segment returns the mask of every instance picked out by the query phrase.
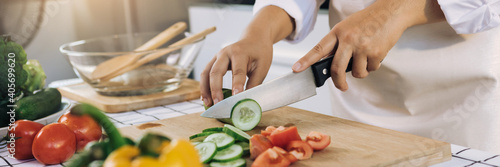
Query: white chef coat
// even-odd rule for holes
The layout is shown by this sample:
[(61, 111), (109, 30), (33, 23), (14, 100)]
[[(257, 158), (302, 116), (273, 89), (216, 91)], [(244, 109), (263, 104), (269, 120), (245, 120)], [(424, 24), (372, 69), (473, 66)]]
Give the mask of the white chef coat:
[[(448, 21), (411, 27), (405, 31), (397, 43), (389, 52), (379, 70), (370, 73), (369, 77), (362, 79), (357, 79), (348, 74), (349, 91), (344, 92), (337, 90), (330, 82), (332, 115), (343, 118), (418, 135), (500, 154), (500, 14), (500, 0), (437, 0)], [(319, 6), (324, 1), (320, 0), (257, 0), (254, 7), (254, 13), (268, 5), (273, 5), (283, 8), (289, 15), (295, 19), (296, 30), (286, 39), (292, 43), (301, 41), (313, 28)], [(372, 4), (375, 0), (331, 0), (329, 14), (331, 28), (340, 20)]]

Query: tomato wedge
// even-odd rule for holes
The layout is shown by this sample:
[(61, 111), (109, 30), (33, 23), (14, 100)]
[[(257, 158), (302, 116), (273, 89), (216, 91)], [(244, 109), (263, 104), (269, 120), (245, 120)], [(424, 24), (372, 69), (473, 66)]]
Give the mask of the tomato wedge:
[(297, 141), (295, 140), (301, 141), (301, 138), (298, 132), (297, 127), (293, 126), (292, 127), (284, 128), (279, 127), (270, 134), (269, 139), (274, 146), (278, 146), (279, 147), (284, 148), (292, 141)]
[(273, 149), (270, 148), (268, 149), (257, 157), (254, 162), (253, 161), (252, 167), (286, 167), (290, 165), (291, 163), (290, 161), (281, 154), (277, 152)]
[(298, 140), (294, 140), (296, 141), (292, 141), (287, 145), (286, 149), (289, 153), (293, 155), (299, 160), (303, 160), (311, 158), (311, 157), (313, 153), (313, 149), (309, 144), (304, 141)]
[(319, 132), (311, 131), (307, 136), (305, 141), (316, 151), (322, 150), (326, 148), (330, 143), (331, 142), (331, 138), (330, 136)]
[(288, 160), (292, 163), (296, 162), (297, 161), (299, 160), (296, 157), (285, 150), (279, 147), (274, 146), (272, 149), (281, 154)]
[(261, 130), (261, 134), (265, 136), (269, 136), (272, 132), (276, 130), (277, 128), (273, 126), (267, 126), (265, 130)]
[(273, 147), (272, 143), (268, 139), (268, 138), (263, 135), (259, 134), (254, 134), (250, 139), (250, 145), (249, 143), (251, 157), (249, 158), (254, 159), (262, 153), (266, 151), (268, 149)]

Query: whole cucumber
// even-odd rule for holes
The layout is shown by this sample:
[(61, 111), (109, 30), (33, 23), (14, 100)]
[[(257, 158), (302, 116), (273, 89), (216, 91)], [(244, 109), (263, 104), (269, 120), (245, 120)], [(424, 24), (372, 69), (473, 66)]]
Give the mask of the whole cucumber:
[(61, 104), (61, 93), (55, 88), (47, 88), (33, 95), (22, 98), (16, 102), (16, 118), (19, 119), (36, 120), (47, 116), (59, 111)]

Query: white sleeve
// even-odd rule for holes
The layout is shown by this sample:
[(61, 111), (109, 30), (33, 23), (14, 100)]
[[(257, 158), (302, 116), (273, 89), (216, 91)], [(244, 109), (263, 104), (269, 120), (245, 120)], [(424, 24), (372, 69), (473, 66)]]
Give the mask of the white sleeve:
[(295, 23), (295, 30), (290, 35), (286, 37), (286, 40), (292, 43), (296, 43), (302, 40), (313, 30), (319, 8), (319, 7), (325, 0), (256, 0), (254, 5), (253, 12), (255, 14), (261, 9), (266, 6), (273, 5), (281, 8), (287, 12), (289, 16), (293, 18)]
[(468, 34), (480, 32), (485, 31), (491, 29), (500, 25), (500, 0), (437, 0), (445, 16), (447, 21), (453, 28), (458, 34)]

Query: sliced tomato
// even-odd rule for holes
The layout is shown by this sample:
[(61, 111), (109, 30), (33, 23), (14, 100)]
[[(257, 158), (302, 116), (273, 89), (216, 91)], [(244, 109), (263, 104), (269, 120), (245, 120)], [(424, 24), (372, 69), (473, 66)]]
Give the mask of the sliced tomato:
[(293, 155), (299, 160), (303, 160), (311, 158), (311, 157), (313, 153), (313, 149), (307, 142), (298, 140), (294, 140), (296, 141), (292, 141), (287, 145), (286, 149), (289, 153)]
[(273, 149), (270, 148), (268, 149), (257, 157), (254, 162), (253, 161), (252, 167), (286, 167), (290, 165), (291, 163), (290, 161), (281, 154), (277, 152)]
[(272, 143), (268, 139), (268, 138), (260, 134), (254, 134), (250, 139), (250, 149), (251, 159), (254, 159), (262, 153), (268, 149), (273, 147)]
[(274, 146), (272, 149), (281, 154), (292, 163), (296, 162), (297, 161), (299, 160), (296, 157), (285, 150), (279, 147)]
[(319, 132), (311, 131), (307, 136), (305, 141), (316, 151), (322, 150), (326, 148), (331, 142), (331, 138), (330, 136)]
[(267, 126), (265, 130), (261, 130), (261, 134), (265, 136), (269, 136), (272, 132), (276, 130), (277, 128), (273, 126)]
[(279, 147), (284, 148), (292, 141), (297, 141), (295, 140), (301, 141), (301, 138), (296, 127), (295, 126), (291, 126), (293, 127), (283, 128), (279, 127), (270, 134), (269, 138), (272, 144)]

